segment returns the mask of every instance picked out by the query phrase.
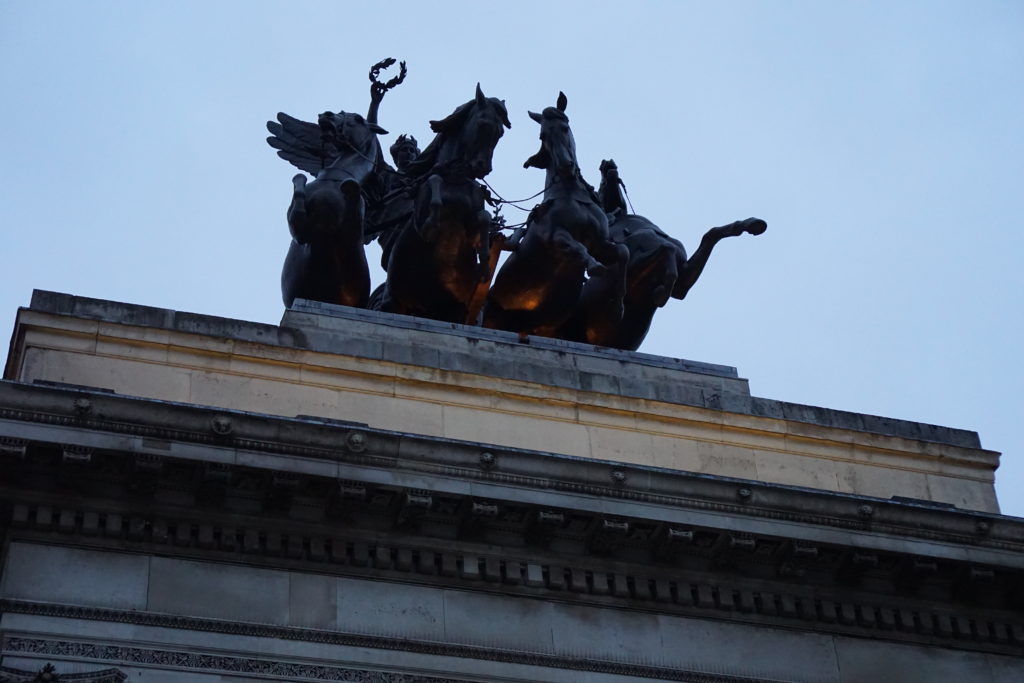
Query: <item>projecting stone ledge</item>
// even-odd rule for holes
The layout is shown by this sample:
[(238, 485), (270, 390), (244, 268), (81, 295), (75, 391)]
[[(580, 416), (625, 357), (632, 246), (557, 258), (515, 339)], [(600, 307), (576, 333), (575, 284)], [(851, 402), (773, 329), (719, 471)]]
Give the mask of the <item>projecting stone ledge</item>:
[(57, 382), (110, 389), (123, 394), (287, 416), (306, 415), (365, 424), (378, 428), (592, 458), (881, 497), (893, 496), (952, 504), (966, 509), (997, 510), (992, 483), (999, 454), (982, 450), (976, 432), (752, 397), (735, 368), (532, 337), (524, 343), (514, 334), (299, 300), (277, 326), (37, 291), (29, 308), (20, 310), (5, 374), (9, 380)]
[(530, 335), (524, 345), (514, 333), (302, 300), (284, 313), (280, 326), (35, 290), (29, 310), (67, 315), (127, 325), (165, 329), (223, 339), (304, 349), (489, 376), (701, 407), (972, 448), (981, 448), (978, 433), (971, 431), (750, 396), (747, 380), (740, 378), (736, 367), (605, 348)]

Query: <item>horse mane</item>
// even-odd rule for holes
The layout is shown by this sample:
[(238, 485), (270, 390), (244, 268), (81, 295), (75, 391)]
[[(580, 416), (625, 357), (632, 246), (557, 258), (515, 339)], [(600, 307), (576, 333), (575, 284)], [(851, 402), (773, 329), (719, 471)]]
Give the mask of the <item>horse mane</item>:
[[(407, 175), (419, 178), (429, 173), (436, 165), (441, 150), (451, 134), (461, 128), (475, 106), (479, 106), (475, 98), (459, 106), (449, 115), (443, 119), (430, 121), (431, 130), (436, 133), (435, 137), (423, 151), (412, 161), (407, 169)], [(510, 128), (506, 107), (502, 101), (496, 98), (489, 97), (485, 99), (489, 105), (496, 108), (500, 114), (504, 125)]]

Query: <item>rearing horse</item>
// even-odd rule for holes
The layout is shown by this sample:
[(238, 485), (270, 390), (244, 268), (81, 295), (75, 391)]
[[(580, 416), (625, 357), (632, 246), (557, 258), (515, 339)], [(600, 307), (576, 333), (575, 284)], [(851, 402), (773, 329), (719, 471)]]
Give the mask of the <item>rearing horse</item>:
[(504, 101), (484, 96), (478, 84), (474, 99), (460, 106), (447, 118), (429, 122), (437, 137), (405, 170), (416, 190), (415, 211), (410, 223), (403, 228), (392, 249), (385, 286), (373, 295), (370, 306), (389, 311), (458, 323), (475, 323), (477, 314), (473, 305), (491, 278), (490, 249), (491, 214), (483, 208), (489, 193), (478, 181), (492, 171), (491, 160), (495, 146), (510, 125)]
[(319, 115), (317, 124), (308, 123), (279, 112), (277, 122), (267, 122), (267, 128), (273, 134), (267, 140), (280, 156), (301, 169), (313, 174), (316, 178), (310, 182), (301, 172), (293, 177), (293, 196), (287, 215), (292, 241), (284, 263), (281, 279), (282, 295), (285, 306), (290, 307), (294, 299), (300, 298), (364, 308), (369, 295), (369, 273), (363, 247), (364, 205), (362, 190), (366, 184), (375, 182), (377, 173), (383, 162), (377, 135), (387, 131), (358, 114), (325, 112)]
[[(618, 267), (628, 256), (629, 251), (610, 242), (607, 216), (592, 187), (582, 178), (576, 156), (575, 144), (566, 113), (567, 97), (559, 92), (556, 107), (546, 107), (541, 114), (529, 112), (529, 116), (541, 126), (541, 150), (524, 162), (524, 166), (547, 170), (543, 202), (533, 209), (521, 239), (497, 275), (488, 294), (483, 326), (517, 332), (522, 336), (530, 334), (550, 336), (569, 318), (579, 301), (586, 273), (593, 277), (607, 274), (610, 268), (623, 276), (622, 269)], [(621, 298), (618, 305), (621, 314)]]
[[(721, 239), (747, 233), (760, 236), (767, 229), (766, 221), (756, 218), (750, 218), (707, 230), (698, 248), (689, 258), (681, 242), (665, 233), (648, 219), (628, 212), (621, 181), (615, 161), (607, 160), (601, 163), (602, 180), (598, 193), (610, 217), (611, 240), (628, 249), (624, 298), (619, 279), (599, 275), (588, 280), (575, 314), (556, 334), (561, 338), (627, 350), (636, 350), (648, 332), (655, 312), (671, 298), (683, 299), (698, 280), (714, 248)], [(622, 301), (622, 311), (609, 311), (606, 302), (617, 297)]]

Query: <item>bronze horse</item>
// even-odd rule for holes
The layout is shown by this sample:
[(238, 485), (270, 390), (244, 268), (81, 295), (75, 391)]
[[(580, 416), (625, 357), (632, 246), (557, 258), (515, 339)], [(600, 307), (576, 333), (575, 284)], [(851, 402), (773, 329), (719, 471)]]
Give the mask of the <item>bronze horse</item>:
[(374, 183), (383, 160), (377, 135), (388, 132), (359, 114), (323, 112), (316, 125), (279, 113), (277, 122), (268, 122), (267, 127), (272, 135), (266, 139), (280, 156), (316, 178), (310, 182), (301, 172), (293, 177), (293, 196), (287, 215), (292, 241), (284, 263), (281, 279), (282, 297), (286, 307), (290, 307), (294, 299), (299, 298), (365, 308), (369, 295), (370, 280), (363, 244), (364, 214), (365, 208), (362, 194), (365, 185)]
[(715, 245), (724, 238), (747, 233), (760, 236), (768, 226), (762, 219), (751, 218), (708, 230), (694, 254), (688, 258), (682, 243), (668, 235), (646, 218), (628, 212), (621, 181), (614, 161), (608, 160), (601, 163), (602, 181), (598, 191), (603, 206), (610, 216), (610, 232), (612, 241), (629, 249), (622, 314), (615, 310), (609, 312), (605, 303), (619, 296), (621, 283), (617, 277), (611, 278), (599, 275), (590, 279), (585, 288), (576, 314), (555, 334), (561, 338), (628, 350), (636, 350), (644, 339), (657, 309), (665, 305), (670, 298), (684, 299), (701, 274)]
[(534, 167), (547, 170), (543, 200), (530, 214), (527, 226), (514, 250), (498, 273), (488, 295), (483, 321), (483, 326), (517, 332), (522, 336), (530, 334), (552, 336), (571, 315), (579, 302), (586, 275), (612, 277), (612, 273), (621, 273), (620, 266), (628, 255), (624, 247), (620, 249), (610, 241), (607, 216), (591, 186), (582, 178), (576, 156), (575, 143), (565, 111), (568, 99), (560, 92), (555, 107), (546, 107), (541, 114), (529, 112), (529, 116), (541, 126), (541, 150), (524, 163), (524, 167)]
[(475, 324), (482, 297), (491, 276), (490, 234), (493, 222), (491, 214), (484, 208), (489, 192), (477, 181), (492, 171), (491, 160), (496, 144), (510, 125), (504, 101), (484, 96), (478, 84), (474, 99), (460, 106), (445, 119), (429, 122), (436, 138), (405, 168), (415, 200), (413, 215), (394, 241), (387, 269), (387, 281), (371, 297), (370, 308), (458, 323)]

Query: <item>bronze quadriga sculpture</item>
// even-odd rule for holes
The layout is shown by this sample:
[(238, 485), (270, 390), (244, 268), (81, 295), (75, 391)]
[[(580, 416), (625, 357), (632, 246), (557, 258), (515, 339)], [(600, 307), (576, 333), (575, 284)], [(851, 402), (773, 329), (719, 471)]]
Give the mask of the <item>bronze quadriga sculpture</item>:
[(530, 117), (541, 125), (541, 150), (524, 163), (524, 167), (536, 167), (546, 171), (543, 201), (531, 213), (521, 238), (497, 276), (488, 296), (483, 321), (484, 326), (517, 332), (521, 335), (534, 334), (552, 336), (571, 315), (579, 303), (586, 274), (608, 277), (609, 269), (615, 272), (628, 256), (624, 248), (620, 249), (610, 241), (607, 216), (595, 193), (582, 177), (576, 157), (575, 144), (565, 111), (568, 99), (560, 92), (556, 107), (546, 107), (541, 114), (530, 112)]
[(387, 268), (386, 292), (380, 294), (378, 307), (389, 311), (459, 323), (475, 323), (479, 309), (473, 311), (479, 292), (490, 280), (490, 236), (493, 223), (491, 214), (484, 207), (489, 192), (478, 181), (491, 172), (491, 160), (496, 144), (510, 124), (504, 102), (485, 96), (478, 85), (474, 99), (460, 106), (446, 118), (429, 123), (436, 137), (419, 156), (408, 164), (406, 173), (410, 180), (409, 190), (414, 198), (413, 213), (401, 228), (392, 248)]
[[(560, 92), (555, 106), (528, 115), (541, 126), (541, 149), (523, 165), (545, 170), (543, 200), (509, 239), (499, 233), (506, 227), (485, 208), (505, 201), (494, 198), (482, 181), (490, 173), (494, 148), (510, 124), (504, 101), (485, 96), (478, 85), (474, 98), (443, 119), (429, 122), (435, 138), (421, 153), (413, 137), (403, 135), (390, 147), (397, 169), (384, 162), (377, 135), (386, 133), (376, 122), (382, 96), (404, 79), (407, 70), (383, 84), (377, 76), (396, 61), (388, 58), (370, 68), (371, 103), (367, 117), (344, 112), (321, 114), (315, 125), (279, 113), (277, 122), (269, 122), (270, 142), (279, 155), (315, 177), (309, 182), (303, 174), (295, 175), (288, 223), (293, 238), (282, 274), (282, 293), (286, 306), (301, 298), (501, 329), (631, 350), (639, 348), (655, 312), (671, 298), (683, 299), (698, 279), (715, 245), (724, 237), (765, 232), (766, 222), (753, 218), (708, 230), (689, 259), (682, 244), (645, 218), (629, 212), (615, 162), (603, 161), (601, 189), (596, 192), (582, 177), (566, 110), (567, 98)], [(368, 270), (363, 245), (375, 239), (380, 241), (387, 280), (370, 296)], [(512, 251), (496, 276), (494, 270), (500, 248)]]

